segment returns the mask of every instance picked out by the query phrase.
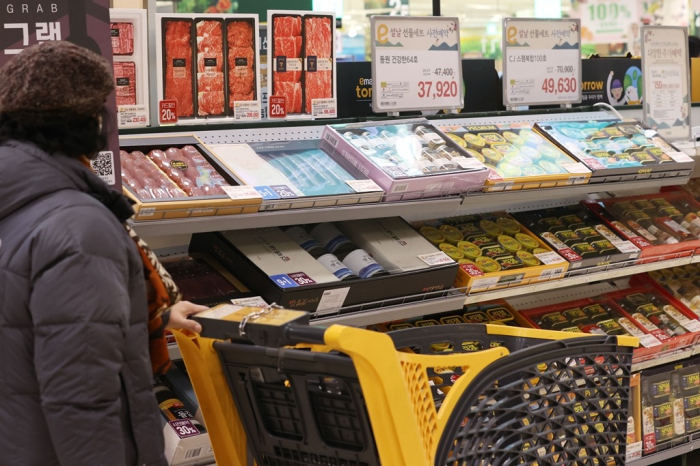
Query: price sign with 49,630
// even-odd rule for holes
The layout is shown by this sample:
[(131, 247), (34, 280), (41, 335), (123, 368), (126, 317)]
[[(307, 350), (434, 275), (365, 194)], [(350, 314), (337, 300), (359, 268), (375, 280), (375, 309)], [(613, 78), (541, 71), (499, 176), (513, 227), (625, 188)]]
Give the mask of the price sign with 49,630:
[(547, 104), (568, 104), (581, 102), (580, 20), (567, 19), (561, 20), (515, 19), (504, 19), (503, 84), (503, 100), (505, 106), (513, 106)]
[(372, 26), (372, 43), (373, 111), (378, 112), (396, 112), (404, 110), (459, 109), (463, 107), (461, 62), (458, 19), (445, 17), (409, 17), (373, 16), (371, 20)]

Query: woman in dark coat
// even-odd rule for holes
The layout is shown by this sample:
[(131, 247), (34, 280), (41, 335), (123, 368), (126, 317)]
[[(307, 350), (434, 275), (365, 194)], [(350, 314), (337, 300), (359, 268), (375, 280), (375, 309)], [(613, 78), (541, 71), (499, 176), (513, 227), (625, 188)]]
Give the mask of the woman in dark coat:
[(127, 199), (100, 180), (89, 168), (89, 159), (104, 147), (105, 138), (101, 126), (105, 100), (115, 89), (109, 63), (94, 53), (66, 42), (48, 42), (27, 49), (0, 69), (0, 371), (0, 441), (3, 464), (15, 466), (102, 466), (165, 465), (161, 422), (152, 389), (153, 369), (166, 370), (169, 362), (163, 355), (162, 332), (169, 320), (170, 326), (198, 331), (198, 325), (185, 317), (203, 308), (179, 300), (176, 287), (149, 250), (124, 223), (134, 213)]

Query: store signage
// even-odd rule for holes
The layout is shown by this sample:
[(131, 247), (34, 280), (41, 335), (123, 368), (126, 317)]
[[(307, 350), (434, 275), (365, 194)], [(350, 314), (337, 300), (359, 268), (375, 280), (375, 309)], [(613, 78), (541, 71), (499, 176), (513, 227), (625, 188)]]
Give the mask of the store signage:
[[(109, 12), (109, 0), (24, 0), (20, 2), (9, 0), (0, 0), (0, 67), (4, 66), (7, 61), (29, 46), (46, 41), (66, 40), (87, 48), (103, 56), (112, 64), (112, 53)], [(109, 116), (106, 120), (108, 135), (108, 150), (101, 155), (101, 160), (112, 161), (110, 166), (100, 165), (97, 174), (114, 186), (121, 190), (121, 182), (117, 125), (118, 120), (115, 95), (108, 96), (106, 105)]]
[(505, 18), (503, 24), (503, 104), (508, 107), (531, 105), (580, 103), (582, 98), (581, 77), (580, 21), (569, 19), (521, 19)]
[(457, 17), (425, 17), (371, 16), (372, 69), (372, 107), (375, 112), (395, 112), (413, 110), (461, 109), (464, 105), (460, 46), (459, 21)]
[(643, 115), (645, 123), (658, 131), (660, 135), (670, 141), (687, 140), (691, 139), (689, 69), (687, 29), (683, 27), (669, 26), (647, 26), (642, 28), (642, 68), (645, 74)]
[(643, 97), (643, 83), (640, 59), (617, 57), (613, 58), (596, 58), (582, 60), (582, 105), (591, 105), (601, 102), (614, 106), (635, 105), (641, 104)]

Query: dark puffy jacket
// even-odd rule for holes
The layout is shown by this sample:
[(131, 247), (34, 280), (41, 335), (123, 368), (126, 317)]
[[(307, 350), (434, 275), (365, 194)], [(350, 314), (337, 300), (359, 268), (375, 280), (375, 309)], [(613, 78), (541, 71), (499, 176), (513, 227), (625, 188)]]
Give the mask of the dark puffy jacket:
[(10, 466), (101, 466), (164, 465), (162, 429), (152, 388), (152, 378), (148, 353), (147, 308), (143, 268), (137, 249), (121, 224), (132, 212), (124, 197), (113, 191), (79, 161), (63, 156), (49, 156), (33, 145), (10, 141), (0, 145), (0, 325), (0, 464)]

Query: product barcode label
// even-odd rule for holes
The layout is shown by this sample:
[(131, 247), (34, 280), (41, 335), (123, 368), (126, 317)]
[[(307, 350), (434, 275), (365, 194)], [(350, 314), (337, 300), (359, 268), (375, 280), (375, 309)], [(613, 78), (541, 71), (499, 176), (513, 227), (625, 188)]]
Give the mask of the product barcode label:
[(185, 459), (189, 459), (197, 457), (201, 455), (202, 451), (202, 447), (197, 447), (199, 448), (194, 448), (186, 451), (184, 458)]
[(675, 161), (679, 163), (692, 162), (693, 160), (691, 157), (686, 154), (682, 152), (670, 152), (666, 154), (668, 155)]
[(471, 291), (483, 290), (487, 290), (492, 287), (498, 284), (499, 280), (499, 277), (488, 277), (490, 278), (485, 278), (474, 280), (471, 287)]
[(590, 173), (590, 171), (581, 161), (576, 163), (564, 163), (560, 164), (560, 167), (565, 169), (568, 173), (575, 174), (583, 174)]
[(337, 147), (338, 143), (339, 142), (337, 138), (330, 133), (328, 132), (326, 132), (323, 137), (324, 137), (324, 139), (330, 143), (334, 148)]
[(569, 177), (566, 184), (569, 185), (573, 185), (584, 184), (586, 181), (586, 177), (582, 176), (577, 176), (575, 177)]
[(398, 184), (394, 184), (391, 190), (392, 193), (402, 193), (407, 191), (409, 185), (406, 183), (396, 183)]
[(96, 158), (90, 161), (91, 166), (94, 172), (106, 183), (112, 185), (116, 183), (116, 178), (114, 168), (114, 157), (112, 151), (100, 151)]
[(540, 280), (547, 280), (557, 278), (563, 274), (564, 272), (564, 268), (562, 267), (557, 267), (557, 268), (545, 270), (541, 272), (540, 276)]
[(610, 242), (621, 252), (624, 253), (634, 253), (639, 252), (639, 248), (630, 241), (622, 241), (618, 239)]

